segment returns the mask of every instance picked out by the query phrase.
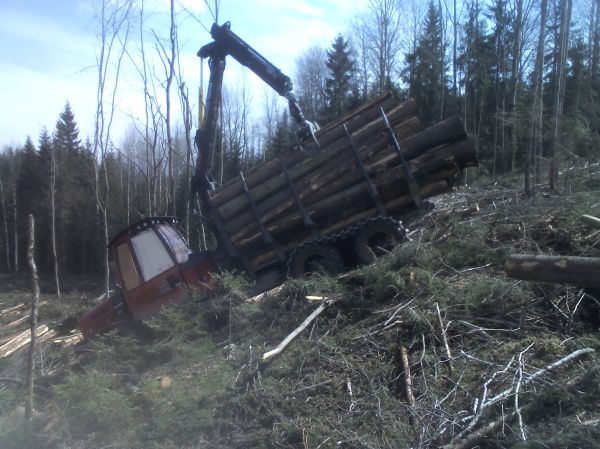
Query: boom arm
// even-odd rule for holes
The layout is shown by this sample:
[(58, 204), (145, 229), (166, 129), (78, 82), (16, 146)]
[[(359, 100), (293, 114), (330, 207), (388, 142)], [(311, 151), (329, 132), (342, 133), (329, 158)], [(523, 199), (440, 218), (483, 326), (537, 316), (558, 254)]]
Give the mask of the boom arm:
[(197, 55), (203, 58), (212, 58), (217, 54), (223, 57), (230, 55), (241, 64), (249, 68), (267, 84), (288, 101), (290, 114), (299, 126), (298, 134), (301, 140), (310, 138), (314, 139), (313, 126), (306, 120), (292, 91), (293, 85), (289, 77), (284, 74), (276, 67), (238, 36), (230, 30), (230, 23), (227, 22), (220, 26), (215, 23), (211, 29), (211, 35), (215, 41), (201, 48)]

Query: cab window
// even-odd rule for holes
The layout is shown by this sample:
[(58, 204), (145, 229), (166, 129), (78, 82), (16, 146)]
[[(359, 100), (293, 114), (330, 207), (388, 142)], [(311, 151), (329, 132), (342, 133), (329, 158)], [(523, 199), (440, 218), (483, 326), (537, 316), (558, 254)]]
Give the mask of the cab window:
[(140, 278), (136, 268), (127, 242), (125, 242), (117, 247), (117, 252), (118, 264), (122, 281), (124, 283), (123, 288), (128, 291), (136, 287), (140, 284)]
[(131, 240), (137, 260), (142, 272), (143, 279), (147, 281), (151, 279), (174, 266), (174, 263), (160, 239), (151, 228), (134, 236)]
[(181, 264), (188, 261), (188, 257), (191, 251), (187, 244), (180, 234), (171, 226), (163, 224), (157, 227), (161, 235), (171, 248), (176, 257), (177, 263)]

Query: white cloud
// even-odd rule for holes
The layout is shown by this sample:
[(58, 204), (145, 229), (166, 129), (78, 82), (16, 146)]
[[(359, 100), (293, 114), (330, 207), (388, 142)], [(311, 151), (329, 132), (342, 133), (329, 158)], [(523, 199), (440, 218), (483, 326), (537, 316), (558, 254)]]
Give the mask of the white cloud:
[(10, 105), (10, 114), (3, 113), (2, 122), (2, 143), (22, 143), (28, 134), (35, 142), (42, 128), (46, 127), (50, 133), (54, 130), (55, 123), (64, 108), (66, 101), (70, 102), (80, 128), (81, 136), (91, 135), (92, 129), (92, 118), (91, 113), (94, 109), (94, 80), (91, 74), (82, 73), (68, 77), (52, 77), (35, 71), (12, 65), (6, 65), (3, 69), (0, 87), (0, 95), (5, 105)]
[(287, 13), (298, 14), (315, 17), (323, 17), (325, 14), (323, 7), (319, 6), (319, 3), (307, 0), (296, 0), (287, 2), (283, 2), (280, 0), (254, 0), (253, 5), (256, 11), (265, 11), (266, 14), (286, 11)]

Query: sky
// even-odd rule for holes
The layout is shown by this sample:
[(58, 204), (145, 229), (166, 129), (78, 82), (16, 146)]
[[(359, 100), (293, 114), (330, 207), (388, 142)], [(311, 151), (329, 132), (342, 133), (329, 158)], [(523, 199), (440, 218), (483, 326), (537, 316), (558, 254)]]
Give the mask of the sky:
[[(0, 0), (0, 148), (22, 145), (28, 135), (36, 142), (43, 126), (51, 133), (68, 100), (74, 112), (82, 139), (93, 136), (93, 125), (96, 106), (98, 33), (100, 0)], [(337, 34), (346, 32), (349, 21), (363, 9), (367, 0), (220, 0), (219, 23), (230, 21), (232, 30), (285, 73), (293, 78), (296, 57), (312, 45), (329, 46)], [(202, 0), (175, 0), (183, 77), (191, 92), (196, 92), (199, 84), (199, 64), (196, 51), (211, 40), (208, 30), (213, 21), (212, 15)], [(124, 134), (131, 122), (144, 116), (139, 76), (130, 61), (126, 60), (116, 98), (117, 110), (112, 136)], [(156, 55), (151, 28), (161, 37), (168, 37), (169, 23), (169, 0), (144, 0), (144, 7), (148, 20), (144, 44), (151, 55), (153, 68), (160, 79), (163, 69)], [(238, 63), (228, 58), (225, 84), (234, 87), (246, 75), (254, 97), (264, 96), (262, 84), (253, 74), (244, 75)], [(137, 57), (140, 42), (134, 41), (130, 47), (133, 60)]]

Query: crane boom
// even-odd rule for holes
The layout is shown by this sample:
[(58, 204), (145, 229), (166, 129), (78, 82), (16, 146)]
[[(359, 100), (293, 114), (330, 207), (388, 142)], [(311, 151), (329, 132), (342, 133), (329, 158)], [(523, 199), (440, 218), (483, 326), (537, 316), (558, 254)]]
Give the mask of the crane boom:
[(274, 65), (238, 36), (230, 30), (230, 21), (220, 26), (215, 23), (211, 28), (211, 35), (214, 41), (202, 47), (198, 53), (201, 58), (223, 58), (228, 55), (234, 58), (241, 64), (248, 68), (279, 94), (287, 100), (291, 116), (299, 126), (299, 136), (301, 140), (314, 138), (312, 125), (306, 120), (298, 103), (293, 93), (293, 84), (290, 78), (284, 74)]
[[(192, 195), (198, 194), (202, 206), (206, 207), (209, 203), (209, 193), (213, 185), (208, 175), (209, 163), (216, 144), (216, 135), (219, 113), (221, 106), (223, 78), (226, 57), (231, 56), (258, 76), (281, 96), (287, 100), (290, 114), (298, 126), (298, 136), (300, 142), (311, 140), (319, 147), (318, 142), (314, 134), (315, 126), (306, 119), (292, 91), (293, 87), (291, 79), (283, 73), (274, 65), (234, 33), (230, 30), (230, 21), (221, 25), (213, 24), (211, 28), (211, 34), (213, 41), (201, 48), (196, 55), (203, 59), (208, 58), (210, 73), (204, 118), (196, 133), (195, 142), (198, 152), (196, 168), (191, 184), (191, 191)], [(212, 208), (207, 208), (205, 216), (209, 217), (217, 231), (219, 243), (222, 243), (230, 257), (235, 257), (234, 250), (228, 243), (228, 239), (224, 232), (220, 216)]]

